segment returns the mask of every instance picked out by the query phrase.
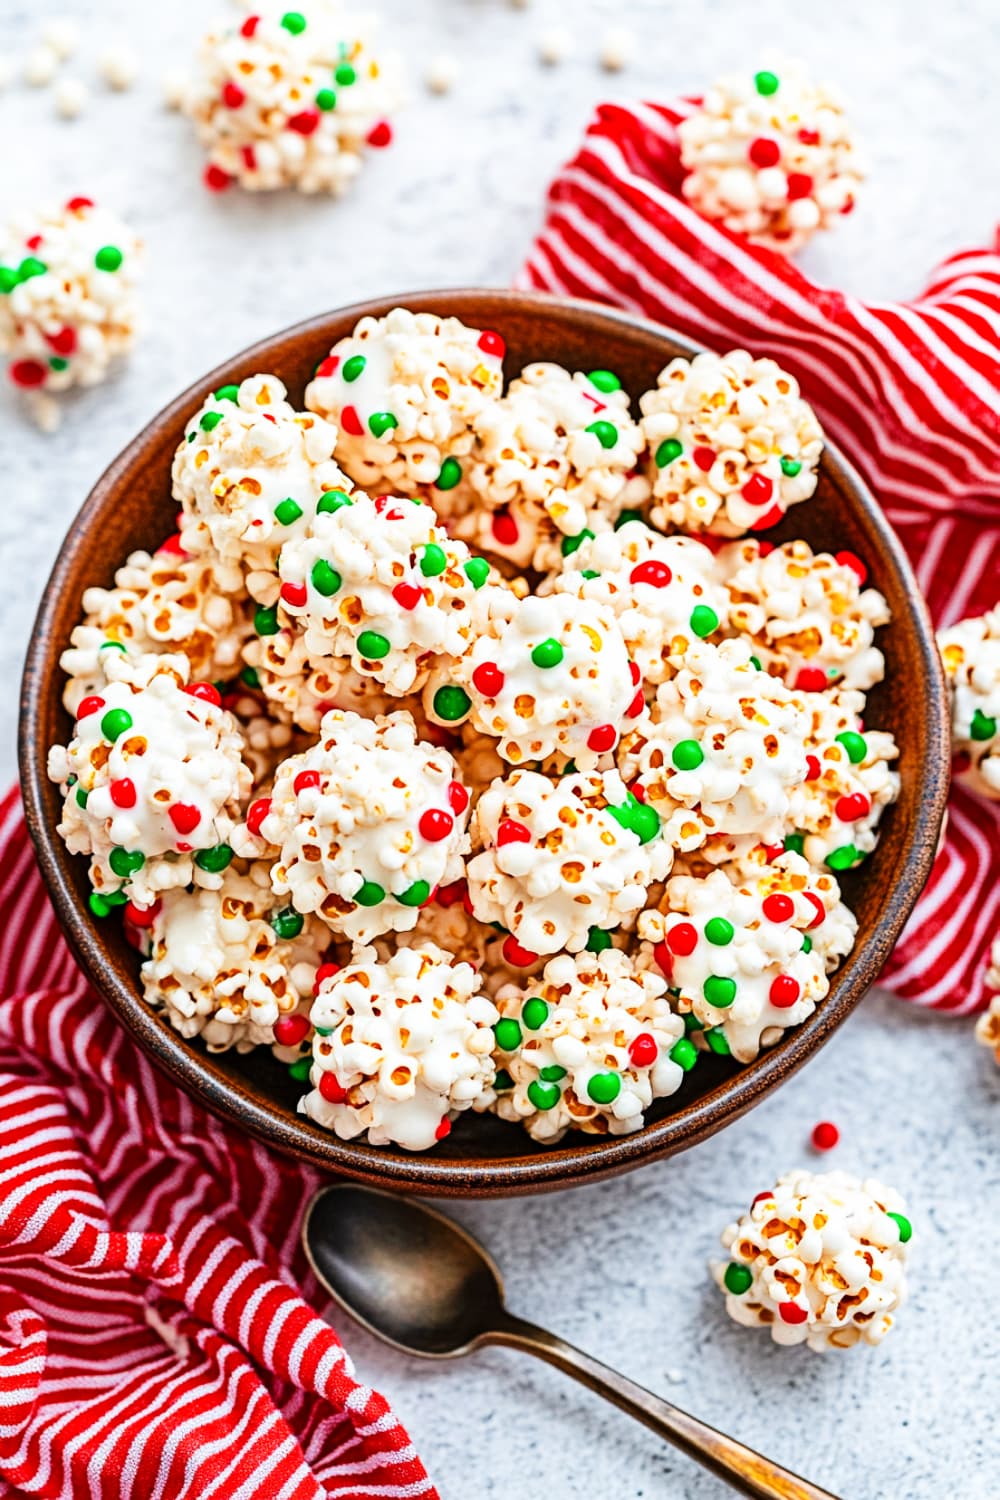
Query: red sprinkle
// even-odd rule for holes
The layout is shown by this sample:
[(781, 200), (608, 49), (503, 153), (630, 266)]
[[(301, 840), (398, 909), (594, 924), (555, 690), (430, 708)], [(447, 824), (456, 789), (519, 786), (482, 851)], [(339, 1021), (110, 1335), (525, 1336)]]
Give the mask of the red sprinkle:
[(78, 721), (104, 708), (105, 706), (105, 700), (98, 696), (88, 696), (81, 700), (76, 712), (76, 719)]
[(211, 682), (199, 681), (184, 686), (183, 691), (188, 695), (217, 707), (221, 707), (222, 701), (219, 691)]
[(587, 741), (588, 748), (598, 753), (603, 753), (612, 749), (618, 740), (618, 731), (611, 725), (601, 725), (590, 732)]
[(816, 667), (804, 667), (798, 672), (794, 686), (798, 691), (815, 692), (823, 690), (827, 684), (827, 675), (823, 669)]
[(452, 780), (449, 784), (447, 795), (451, 807), (455, 814), (460, 816), (465, 811), (469, 804), (469, 794), (466, 788), (457, 780)]
[(836, 562), (854, 571), (858, 578), (860, 584), (864, 585), (868, 578), (868, 569), (862, 560), (854, 553), (848, 550), (842, 550), (835, 554)]
[(257, 170), (257, 160), (255, 150), (253, 146), (248, 144), (241, 147), (241, 155), (246, 169), (252, 172)]
[(298, 773), (293, 780), (293, 790), (296, 795), (309, 788), (316, 788), (320, 786), (320, 773), (315, 770), (305, 770)]
[(320, 1093), (326, 1101), (335, 1104), (344, 1102), (347, 1097), (347, 1092), (341, 1085), (332, 1072), (324, 1072), (321, 1076), (319, 1086)]
[(773, 482), (767, 475), (758, 472), (752, 474), (741, 488), (741, 494), (748, 504), (756, 506), (767, 504), (771, 499), (773, 491)]
[(369, 145), (378, 149), (384, 148), (391, 144), (393, 137), (391, 125), (386, 121), (380, 121), (369, 132), (366, 138)]
[(646, 792), (640, 781), (637, 779), (627, 788), (638, 801), (646, 803)]
[(212, 192), (223, 192), (229, 187), (232, 179), (228, 173), (215, 164), (210, 163), (204, 168), (203, 180), (206, 187)]
[(157, 549), (157, 553), (165, 553), (185, 557), (189, 555), (183, 545), (181, 534), (176, 532), (164, 540)]
[(502, 359), (506, 351), (505, 341), (500, 334), (494, 331), (488, 330), (482, 332), (478, 340), (478, 348), (486, 354)]
[(478, 692), (487, 698), (495, 698), (503, 688), (505, 680), (504, 674), (495, 663), (486, 662), (476, 668), (472, 675), (472, 681)]
[(840, 1133), (838, 1128), (834, 1123), (827, 1121), (821, 1121), (815, 1126), (811, 1135), (812, 1146), (819, 1151), (826, 1151), (834, 1148), (839, 1143)]
[(88, 197), (82, 196), (77, 196), (70, 199), (65, 205), (68, 212), (79, 212), (94, 207), (94, 201)]
[(672, 576), (670, 568), (659, 560), (649, 559), (635, 566), (630, 575), (630, 582), (634, 584), (643, 583), (656, 588), (663, 588), (670, 583)]
[(815, 145), (819, 144), (820, 138), (820, 131), (804, 127), (798, 131), (798, 138), (801, 143), (808, 145)]
[(191, 804), (177, 803), (168, 808), (168, 816), (179, 834), (185, 835), (192, 832), (201, 820), (201, 812), (197, 807)]
[(137, 795), (133, 781), (129, 778), (125, 777), (111, 782), (109, 788), (110, 798), (115, 806), (124, 809), (132, 808), (136, 805)]
[(530, 831), (524, 824), (512, 819), (503, 819), (499, 825), (496, 840), (496, 847), (502, 847), (511, 843), (530, 843), (532, 839)]
[(633, 1039), (628, 1049), (630, 1059), (635, 1066), (639, 1067), (652, 1065), (657, 1059), (659, 1050), (655, 1039), (648, 1033), (641, 1033)]
[(851, 195), (845, 202), (841, 210), (840, 211), (842, 215), (847, 215), (854, 211), (855, 205), (855, 199)]
[(143, 929), (151, 927), (161, 908), (162, 902), (158, 899), (150, 908), (143, 909), (135, 906), (131, 901), (126, 903), (123, 914), (125, 920), (134, 926)]
[(697, 467), (703, 472), (708, 472), (714, 464), (716, 456), (715, 451), (707, 447), (695, 447), (692, 453), (692, 458)]
[(779, 975), (772, 982), (769, 992), (770, 1003), (778, 1009), (790, 1008), (796, 1003), (800, 996), (801, 988), (797, 980), (788, 975)]
[(357, 411), (351, 404), (341, 410), (340, 419), (340, 425), (344, 432), (354, 436), (364, 436), (364, 428)]
[(393, 588), (392, 595), (396, 602), (404, 609), (408, 611), (414, 609), (420, 602), (423, 596), (423, 589), (411, 583), (401, 582)]
[(767, 896), (762, 904), (763, 915), (769, 920), (776, 923), (790, 921), (794, 915), (794, 903), (787, 894), (775, 892)]
[(314, 997), (318, 994), (322, 985), (326, 980), (335, 976), (340, 970), (340, 966), (335, 963), (330, 962), (320, 965), (317, 969), (314, 977), (313, 990)]
[(289, 117), (287, 121), (287, 128), (303, 136), (309, 136), (314, 133), (319, 124), (320, 114), (318, 110), (308, 109)]
[(63, 357), (71, 357), (76, 350), (78, 340), (76, 330), (69, 326), (64, 326), (59, 332), (46, 336), (46, 340), (56, 355)]
[(450, 813), (442, 809), (429, 809), (422, 814), (419, 820), (418, 826), (421, 836), (428, 842), (438, 842), (448, 837), (454, 826), (454, 819)]
[(815, 755), (809, 754), (806, 757), (806, 781), (814, 781), (820, 778), (821, 772), (821, 763)]
[(698, 939), (697, 929), (691, 924), (686, 922), (681, 922), (670, 929), (666, 936), (666, 943), (672, 953), (678, 956), (687, 956), (691, 954), (697, 945)]
[(12, 362), (9, 368), (9, 376), (13, 383), (22, 388), (36, 388), (44, 383), (47, 377), (46, 367), (38, 361), (31, 359), (23, 359)]
[(626, 717), (631, 718), (638, 717), (643, 711), (645, 707), (645, 701), (642, 689), (640, 688), (635, 695), (629, 707), (626, 711)]
[(299, 1014), (279, 1017), (273, 1027), (274, 1040), (281, 1046), (291, 1047), (299, 1045), (305, 1038), (309, 1030), (309, 1022), (306, 1016)]
[(755, 1196), (751, 1204), (751, 1210), (760, 1202), (772, 1200), (773, 1196), (772, 1192), (762, 1192)]
[(813, 892), (809, 891), (803, 891), (803, 896), (814, 908), (816, 915), (809, 924), (809, 930), (819, 926), (825, 920), (826, 914), (826, 909), (820, 897)]
[(805, 1322), (808, 1318), (808, 1310), (804, 1309), (792, 1302), (783, 1302), (778, 1305), (778, 1312), (783, 1322), (795, 1325)]
[(448, 908), (463, 901), (466, 894), (467, 888), (465, 880), (459, 879), (445, 886), (440, 886), (435, 893), (437, 904), (444, 908)]
[(280, 596), (285, 602), (293, 607), (303, 607), (307, 601), (307, 588), (304, 584), (287, 581), (281, 585)]
[(673, 957), (665, 943), (661, 942), (654, 945), (654, 958), (666, 978), (672, 978)]
[(778, 144), (774, 139), (763, 137), (757, 137), (751, 143), (748, 150), (749, 160), (759, 168), (767, 168), (775, 166), (780, 160), (781, 152)]
[(245, 93), (237, 84), (230, 80), (225, 83), (222, 92), (222, 102), (229, 108), (236, 109), (242, 106), (246, 97)]
[(768, 845), (766, 844), (762, 846), (764, 850), (767, 862), (771, 863), (778, 858), (785, 852), (783, 844)]
[(502, 545), (511, 546), (517, 543), (519, 533), (517, 523), (509, 513), (501, 510), (494, 515), (491, 528), (495, 540)]
[(320, 363), (315, 372), (315, 378), (329, 378), (335, 373), (339, 365), (339, 357), (331, 354)]
[(629, 665), (632, 684), (637, 687), (641, 681), (641, 671), (636, 662), (630, 661)]
[(253, 37), (259, 24), (260, 18), (258, 15), (251, 15), (245, 19), (240, 28), (241, 35), (245, 37)]
[(779, 523), (782, 519), (785, 513), (781, 505), (775, 504), (750, 525), (750, 531), (754, 532), (768, 528)]
[(787, 183), (787, 193), (789, 200), (795, 200), (810, 197), (814, 186), (812, 175), (804, 173), (793, 172), (788, 174)]
[(528, 967), (537, 962), (539, 955), (521, 946), (513, 936), (509, 934), (504, 943), (502, 949), (502, 955), (505, 961), (514, 967)]
[(262, 821), (267, 818), (271, 810), (272, 802), (270, 798), (261, 798), (252, 803), (248, 811), (246, 821), (247, 827), (250, 833), (255, 836), (260, 836)]
[(867, 796), (862, 793), (853, 793), (839, 798), (835, 805), (835, 814), (842, 822), (853, 822), (868, 815), (871, 809), (871, 804)]

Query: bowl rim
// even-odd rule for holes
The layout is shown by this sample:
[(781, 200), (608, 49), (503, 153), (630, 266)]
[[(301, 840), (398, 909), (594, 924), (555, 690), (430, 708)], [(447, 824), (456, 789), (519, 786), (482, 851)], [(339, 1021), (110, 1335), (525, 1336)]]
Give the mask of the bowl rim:
[(395, 306), (452, 314), (460, 301), (485, 297), (519, 311), (536, 303), (540, 313), (584, 314), (664, 339), (691, 355), (703, 347), (663, 324), (594, 301), (505, 288), (449, 287), (395, 294), (329, 310), (259, 339), (192, 383), (153, 416), (97, 479), (65, 534), (39, 604), (22, 676), (18, 748), (19, 771), (27, 824), (47, 890), (66, 940), (91, 983), (152, 1062), (206, 1108), (271, 1146), (325, 1170), (399, 1191), (472, 1196), (515, 1195), (593, 1182), (691, 1147), (750, 1109), (818, 1051), (875, 982), (931, 872), (949, 787), (949, 719), (944, 678), (928, 610), (901, 544), (864, 480), (831, 440), (825, 439), (822, 466), (838, 487), (852, 491), (879, 540), (881, 556), (899, 576), (912, 610), (929, 717), (922, 794), (905, 857), (894, 873), (899, 896), (882, 925), (846, 957), (835, 992), (781, 1042), (704, 1095), (631, 1135), (564, 1138), (562, 1143), (532, 1156), (458, 1160), (392, 1151), (360, 1141), (343, 1141), (301, 1116), (289, 1121), (263, 1105), (235, 1078), (220, 1071), (214, 1055), (198, 1051), (144, 1004), (136, 989), (123, 983), (107, 964), (98, 931), (79, 906), (67, 879), (74, 860), (44, 816), (46, 746), (40, 744), (40, 708), (46, 692), (44, 659), (51, 630), (50, 617), (73, 566), (78, 543), (107, 496), (140, 458), (154, 432), (188, 414), (238, 363), (269, 359), (277, 343), (318, 337), (330, 323), (383, 315)]

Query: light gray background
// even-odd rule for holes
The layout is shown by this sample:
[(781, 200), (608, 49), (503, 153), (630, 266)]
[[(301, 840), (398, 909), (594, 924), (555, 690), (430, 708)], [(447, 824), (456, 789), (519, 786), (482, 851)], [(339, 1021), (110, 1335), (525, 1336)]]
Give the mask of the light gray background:
[[(121, 209), (148, 240), (147, 334), (125, 373), (108, 386), (69, 401), (58, 437), (36, 434), (1, 393), (0, 771), (12, 776), (17, 677), (37, 598), (64, 528), (103, 467), (164, 401), (222, 357), (285, 324), (362, 296), (458, 282), (505, 284), (515, 271), (538, 218), (544, 184), (574, 145), (595, 101), (609, 94), (688, 92), (728, 66), (753, 66), (765, 45), (802, 55), (852, 94), (873, 171), (858, 212), (807, 259), (814, 274), (875, 297), (907, 297), (949, 250), (988, 238), (1000, 213), (995, 82), (1000, 38), (996, 0), (843, 0), (818, 6), (786, 0), (627, 0), (539, 0), (524, 13), (499, 0), (385, 0), (380, 10), (413, 78), (395, 149), (376, 158), (347, 202), (209, 196), (199, 187), (200, 158), (183, 121), (160, 109), (160, 70), (185, 59), (211, 8), (201, 0), (58, 0), (54, 5), (0, 0), (0, 55), (21, 55), (48, 14), (87, 14), (88, 47), (66, 70), (90, 80), (96, 48), (122, 38), (139, 48), (145, 76), (124, 98), (99, 91), (79, 122), (57, 121), (50, 92), (13, 87), (0, 97), (0, 212), (43, 195), (90, 194)], [(553, 1197), (456, 1209), (498, 1254), (515, 1309), (549, 1324), (646, 1383), (851, 1500), (974, 1500), (993, 1493), (996, 1467), (996, 1123), (1000, 1078), (964, 1023), (926, 1017), (886, 997), (873, 997), (804, 1073), (746, 1119), (684, 1157), (610, 1184)], [(782, 1349), (729, 1323), (703, 1269), (724, 1223), (782, 1170), (813, 1159), (807, 1136), (820, 1117), (837, 1121), (844, 1140), (828, 1164), (880, 1174), (909, 1197), (913, 1215), (912, 1299), (885, 1346), (824, 1357)], [(479, 1496), (720, 1497), (729, 1490), (556, 1374), (499, 1350), (455, 1366), (415, 1365), (344, 1328), (363, 1375), (391, 1397), (448, 1500)], [(638, 32), (640, 58), (611, 80), (595, 64), (600, 34), (614, 20)], [(537, 65), (535, 39), (563, 13), (576, 56), (554, 71)], [(430, 99), (419, 80), (438, 51), (455, 52), (464, 72), (448, 98)]]

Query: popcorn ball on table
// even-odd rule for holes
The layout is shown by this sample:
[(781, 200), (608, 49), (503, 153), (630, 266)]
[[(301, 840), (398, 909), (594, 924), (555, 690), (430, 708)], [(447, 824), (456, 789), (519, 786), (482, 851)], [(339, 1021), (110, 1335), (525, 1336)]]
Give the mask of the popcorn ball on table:
[(767, 1326), (775, 1343), (786, 1345), (805, 1344), (815, 1352), (848, 1348), (860, 1343), (878, 1344), (890, 1330), (906, 1295), (905, 1268), (913, 1229), (900, 1195), (871, 1179), (861, 1180), (841, 1171), (817, 1175), (800, 1169), (781, 1176), (773, 1190), (758, 1194), (746, 1215), (723, 1230), (722, 1242), (731, 1259), (711, 1266), (714, 1279), (725, 1294), (728, 1315), (746, 1327)]
[(676, 873), (668, 881), (660, 905), (639, 915), (638, 930), (645, 943), (639, 963), (654, 961), (675, 995), (674, 1005), (696, 1045), (748, 1064), (785, 1031), (804, 1022), (830, 989), (827, 975), (852, 948), (857, 922), (840, 900), (837, 882), (828, 874), (812, 871), (803, 858), (787, 852), (772, 863), (741, 878), (742, 868), (722, 867), (702, 877)]
[(471, 965), (455, 961), (454, 955), (428, 942), (413, 948), (401, 948), (381, 959), (373, 947), (357, 949), (350, 964), (322, 981), (310, 1015), (314, 1026), (312, 1089), (300, 1102), (302, 1112), (346, 1141), (366, 1132), (372, 1145), (397, 1144), (410, 1152), (430, 1149), (450, 1132), (452, 1120), (470, 1108), (485, 1109), (495, 1072), (492, 1056), (497, 1009), (480, 990), (480, 980)]
[(251, 785), (251, 772), (241, 759), (243, 739), (236, 720), (222, 708), (218, 691), (210, 683), (189, 683), (186, 657), (145, 655), (134, 662), (113, 648), (101, 654), (106, 680), (97, 693), (78, 702), (74, 734), (67, 747), (56, 746), (49, 752), (48, 775), (61, 786), (65, 798), (59, 831), (71, 853), (90, 854), (91, 910), (99, 917), (127, 901), (138, 910), (149, 909), (163, 891), (192, 883), (217, 887), (233, 855), (230, 839)]
[(338, 427), (337, 459), (357, 484), (401, 494), (427, 493), (440, 514), (450, 514), (454, 493), (467, 473), (475, 419), (500, 396), (505, 345), (499, 333), (467, 327), (460, 320), (395, 308), (382, 318), (365, 317), (320, 363), (305, 393), (306, 405)]
[(889, 608), (883, 595), (874, 588), (863, 588), (868, 572), (861, 560), (848, 551), (814, 554), (807, 541), (795, 540), (774, 548), (751, 538), (722, 547), (715, 560), (728, 592), (730, 625), (751, 641), (755, 653), (766, 669), (797, 690), (818, 691), (839, 682), (859, 690), (868, 690), (884, 677), (884, 657), (874, 643), (874, 630), (889, 621)]
[(148, 912), (131, 914), (131, 923), (147, 955), (141, 970), (145, 999), (151, 1006), (164, 1011), (174, 1029), (187, 1038), (200, 1036), (210, 1051), (247, 1051), (258, 1045), (287, 1045), (305, 1039), (310, 1029), (308, 1014), (316, 972), (330, 943), (330, 932), (323, 922), (280, 907), (272, 891), (266, 862), (255, 862), (243, 873), (232, 865), (224, 872), (219, 889), (167, 890)]
[(197, 74), (179, 91), (179, 105), (192, 121), (208, 157), (203, 180), (211, 191), (222, 192), (234, 181), (251, 192), (293, 188), (305, 193), (343, 193), (361, 169), (367, 147), (381, 148), (390, 144), (393, 133), (386, 117), (396, 105), (396, 89), (366, 37), (327, 0), (314, 0), (303, 10), (283, 10), (280, 4), (265, 2), (240, 23), (212, 29), (201, 42)]
[(863, 695), (846, 689), (813, 696), (813, 725), (806, 741), (806, 773), (804, 779), (790, 791), (785, 845), (803, 853), (810, 864), (841, 872), (855, 867), (876, 847), (879, 825), (884, 809), (899, 797), (900, 777), (890, 764), (900, 753), (890, 732), (862, 729), (859, 714), (864, 702)]
[(953, 774), (982, 796), (993, 799), (1000, 798), (1000, 604), (981, 617), (967, 619), (938, 633), (938, 643), (952, 697)]
[(105, 379), (114, 360), (130, 350), (135, 340), (137, 321), (137, 284), (141, 271), (143, 247), (135, 233), (117, 216), (85, 197), (73, 197), (64, 206), (15, 216), (0, 239), (0, 350), (8, 357), (8, 375), (15, 386), (30, 397), (42, 426), (54, 427), (58, 421), (58, 409), (44, 398), (74, 386), (93, 386)]
[(660, 834), (660, 821), (654, 810), (631, 797), (617, 772), (572, 772), (555, 781), (535, 771), (519, 770), (485, 790), (476, 806), (472, 828), (474, 843), (483, 847), (467, 865), (470, 904), (478, 920), (500, 923), (512, 935), (503, 952), (514, 967), (531, 964), (538, 955), (562, 951), (578, 952), (591, 944), (599, 952), (610, 943), (607, 932), (632, 919), (644, 907), (648, 886), (668, 873), (673, 852)]
[(237, 836), (238, 852), (246, 857), (268, 857), (277, 850), (271, 869), (272, 888), (302, 914), (317, 913), (332, 930), (358, 942), (367, 942), (384, 932), (413, 929), (419, 911), (438, 887), (462, 876), (470, 798), (447, 751), (418, 740), (412, 716), (403, 711), (369, 720), (351, 712), (332, 710), (321, 720), (319, 741), (279, 766), (270, 796), (252, 803)]
[(794, 254), (817, 230), (832, 228), (840, 216), (852, 211), (864, 174), (852, 130), (838, 95), (825, 86), (811, 81), (800, 64), (786, 61), (776, 68), (726, 76), (707, 91), (701, 105), (678, 125), (681, 159), (688, 174), (681, 185), (684, 196), (698, 212), (752, 241), (784, 254)]
[(816, 487), (824, 434), (810, 406), (801, 398), (797, 381), (772, 359), (755, 359), (743, 349), (720, 355), (703, 351), (690, 360), (678, 356), (659, 374), (656, 388), (640, 396), (642, 434), (649, 451), (648, 474), (652, 494), (647, 520), (665, 530), (677, 527), (731, 537), (776, 525), (791, 506), (809, 500)]
[(976, 1026), (976, 1038), (982, 1045), (993, 1049), (996, 1061), (1000, 1066), (1000, 937), (992, 945), (989, 961), (985, 976), (985, 984), (990, 994), (989, 1008), (978, 1020)]
[(628, 955), (611, 947), (599, 954), (562, 954), (548, 961), (542, 974), (527, 985), (501, 987), (496, 1000), (500, 1018), (494, 1028), (496, 1073), (494, 1110), (503, 1119), (522, 1123), (535, 1140), (554, 1144), (571, 1128), (594, 1134), (624, 1135), (640, 1128), (651, 1102), (673, 1094), (697, 1059), (694, 1047), (684, 1038), (682, 1022), (671, 1011), (664, 980), (652, 972), (637, 970)]

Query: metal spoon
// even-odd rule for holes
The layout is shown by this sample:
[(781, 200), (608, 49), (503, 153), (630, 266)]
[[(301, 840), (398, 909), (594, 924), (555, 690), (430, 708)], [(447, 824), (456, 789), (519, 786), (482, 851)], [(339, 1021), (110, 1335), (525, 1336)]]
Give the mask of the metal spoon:
[(682, 1411), (550, 1333), (506, 1312), (501, 1274), (483, 1248), (458, 1225), (419, 1202), (347, 1182), (320, 1190), (306, 1211), (302, 1231), (305, 1251), (320, 1282), (346, 1311), (373, 1334), (406, 1353), (426, 1358), (452, 1358), (491, 1344), (505, 1344), (534, 1354), (569, 1374), (671, 1442), (744, 1495), (763, 1500), (837, 1500), (830, 1493), (802, 1479)]

